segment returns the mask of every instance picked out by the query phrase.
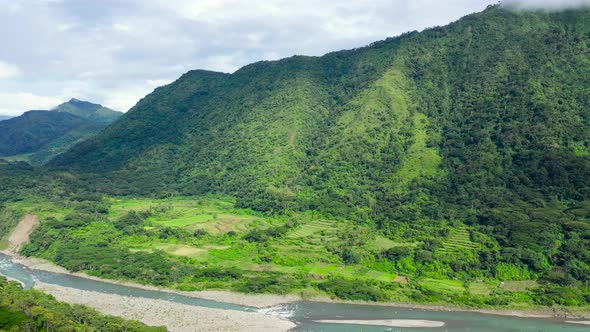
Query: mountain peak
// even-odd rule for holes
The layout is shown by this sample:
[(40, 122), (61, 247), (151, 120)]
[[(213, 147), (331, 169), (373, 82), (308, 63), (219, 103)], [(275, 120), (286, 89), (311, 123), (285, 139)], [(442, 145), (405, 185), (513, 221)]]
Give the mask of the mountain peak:
[[(65, 104), (71, 104), (75, 105), (79, 107), (102, 107), (102, 105), (93, 103), (75, 98), (71, 98), (68, 102), (64, 103)], [(57, 107), (58, 108), (63, 104), (62, 104)]]
[(105, 107), (99, 104), (96, 104), (78, 99), (73, 98), (66, 102), (61, 104), (54, 108), (53, 111), (70, 113), (96, 122), (107, 124), (113, 122), (120, 117), (122, 113)]

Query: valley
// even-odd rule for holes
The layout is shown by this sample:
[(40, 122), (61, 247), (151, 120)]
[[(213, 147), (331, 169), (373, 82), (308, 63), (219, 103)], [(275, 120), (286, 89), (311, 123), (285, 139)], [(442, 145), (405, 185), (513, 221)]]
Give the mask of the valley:
[[(175, 80), (141, 79), (150, 92), (124, 114), (75, 98), (49, 111), (31, 111), (0, 122), (0, 250), (0, 273), (56, 297), (0, 279), (0, 326), (47, 331), (63, 320), (65, 329), (157, 331), (210, 330), (249, 330), (338, 331), (343, 328), (382, 331), (384, 327), (465, 331), (559, 330), (578, 331), (585, 328), (590, 309), (590, 8), (554, 10), (517, 10), (500, 2), (446, 25), (409, 32), (356, 48), (314, 56), (297, 55), (279, 60), (253, 62), (229, 73), (179, 67), (186, 72)], [(116, 94), (104, 99), (126, 103), (144, 88), (137, 88), (130, 96)], [(531, 316), (502, 318), (492, 315)]]

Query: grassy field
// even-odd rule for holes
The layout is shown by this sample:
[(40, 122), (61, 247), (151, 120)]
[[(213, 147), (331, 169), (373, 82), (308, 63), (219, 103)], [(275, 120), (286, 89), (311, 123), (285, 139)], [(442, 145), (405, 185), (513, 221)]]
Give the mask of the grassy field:
[(231, 231), (236, 232), (243, 232), (252, 227), (256, 227), (265, 228), (272, 224), (272, 220), (266, 218), (254, 216), (246, 213), (237, 211), (232, 208), (233, 203), (217, 199), (202, 199), (198, 200), (183, 198), (175, 198), (162, 200), (144, 199), (112, 199), (112, 205), (108, 218), (115, 219), (132, 210), (139, 211), (144, 211), (148, 210), (153, 211), (153, 215), (145, 221), (151, 224), (172, 227), (180, 227), (192, 230), (202, 229), (211, 234), (218, 235), (227, 233)]
[(14, 211), (18, 211), (18, 213), (22, 215), (29, 214), (34, 214), (38, 215), (41, 221), (51, 219), (62, 220), (75, 211), (74, 206), (64, 206), (51, 201), (43, 200), (36, 200), (34, 201), (23, 201), (11, 202), (8, 206)]
[[(151, 215), (145, 221), (145, 228), (150, 229), (165, 227), (179, 228), (191, 231), (204, 230), (208, 234), (198, 239), (183, 240), (174, 238), (164, 241), (143, 236), (130, 235), (121, 240), (132, 251), (154, 252), (161, 251), (173, 256), (190, 258), (192, 261), (225, 268), (238, 268), (242, 270), (257, 272), (261, 271), (301, 273), (320, 279), (335, 276), (352, 279), (376, 280), (390, 282), (395, 278), (396, 274), (370, 269), (361, 265), (345, 266), (339, 257), (328, 251), (325, 246), (326, 241), (337, 243), (339, 233), (351, 226), (348, 222), (304, 218), (280, 240), (270, 241), (267, 250), (272, 257), (264, 261), (260, 261), (260, 250), (255, 245), (242, 243), (238, 238), (253, 230), (262, 230), (285, 224), (287, 219), (257, 215), (251, 211), (235, 209), (232, 202), (211, 198), (201, 199), (187, 198), (155, 199), (138, 199), (110, 198), (111, 207), (108, 216), (111, 221), (116, 221), (130, 211), (150, 211)], [(397, 244), (382, 236), (376, 238), (373, 244), (375, 248), (388, 248)]]
[(425, 288), (433, 291), (445, 294), (451, 294), (462, 293), (466, 291), (466, 287), (462, 281), (454, 280), (437, 280), (428, 278), (421, 280), (420, 285)]

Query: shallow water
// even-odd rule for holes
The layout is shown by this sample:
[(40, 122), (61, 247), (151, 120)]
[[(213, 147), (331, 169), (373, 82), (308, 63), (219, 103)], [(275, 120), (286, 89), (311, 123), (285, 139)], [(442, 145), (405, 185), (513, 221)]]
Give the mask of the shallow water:
[[(294, 321), (298, 324), (295, 331), (318, 332), (349, 332), (399, 331), (432, 332), (436, 331), (461, 332), (513, 332), (520, 331), (551, 332), (555, 331), (564, 332), (590, 331), (590, 327), (565, 323), (550, 319), (541, 319), (519, 318), (464, 312), (448, 312), (380, 306), (305, 302), (284, 305), (262, 309), (208, 300), (193, 298), (165, 292), (148, 290), (113, 284), (67, 275), (31, 269), (13, 262), (9, 256), (0, 254), (0, 274), (22, 281), (27, 288), (32, 287), (36, 281), (85, 290), (163, 300), (197, 306), (230, 310), (249, 311), (259, 311), (278, 316)], [(440, 321), (445, 322), (445, 326), (440, 328), (399, 328), (358, 325), (317, 323), (316, 320), (345, 320), (400, 319), (418, 319)]]
[[(482, 332), (544, 331), (550, 332), (557, 331), (567, 332), (572, 331), (590, 331), (590, 327), (573, 325), (550, 319), (537, 319), (510, 317), (467, 312), (439, 311), (434, 311), (383, 306), (311, 303), (307, 302), (282, 306), (283, 310), (292, 312), (293, 320), (298, 323), (297, 331), (322, 331), (326, 332), (339, 331), (361, 331), (365, 332), (380, 331), (438, 331), (461, 332), (473, 331)], [(392, 328), (369, 326), (314, 323), (315, 320), (334, 320), (332, 319), (359, 320), (386, 319), (412, 319), (438, 321), (445, 322), (445, 326), (440, 328)]]

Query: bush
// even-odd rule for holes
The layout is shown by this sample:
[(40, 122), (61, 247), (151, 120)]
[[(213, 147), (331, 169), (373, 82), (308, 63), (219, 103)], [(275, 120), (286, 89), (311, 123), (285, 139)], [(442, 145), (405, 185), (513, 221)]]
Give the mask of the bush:
[(362, 260), (362, 254), (358, 251), (354, 249), (349, 248), (345, 248), (342, 252), (342, 260), (343, 260), (345, 264), (349, 265), (354, 264), (359, 264)]
[(256, 277), (245, 278), (239, 283), (234, 286), (234, 289), (241, 292), (250, 293), (270, 293), (285, 294), (295, 289), (303, 288), (304, 284), (301, 278), (294, 276), (275, 274), (271, 274), (269, 275), (263, 275)]
[(408, 247), (401, 246), (397, 246), (386, 250), (381, 253), (382, 257), (392, 261), (396, 261), (402, 258), (409, 256), (411, 253), (411, 249)]
[(317, 284), (317, 288), (329, 294), (338, 298), (348, 300), (379, 301), (386, 301), (388, 298), (386, 294), (380, 289), (378, 284), (371, 283), (367, 281), (355, 280), (348, 280), (339, 278), (335, 278), (324, 282)]
[(208, 235), (208, 232), (206, 230), (202, 229), (198, 228), (200, 229), (195, 230), (193, 234), (196, 237), (203, 237)]
[(146, 219), (152, 215), (149, 211), (129, 211), (118, 220), (114, 224), (117, 229), (121, 230), (129, 226), (133, 226), (142, 225), (145, 219)]
[(415, 254), (415, 261), (421, 263), (433, 262), (434, 261), (433, 254), (431, 251), (423, 250), (418, 250)]

